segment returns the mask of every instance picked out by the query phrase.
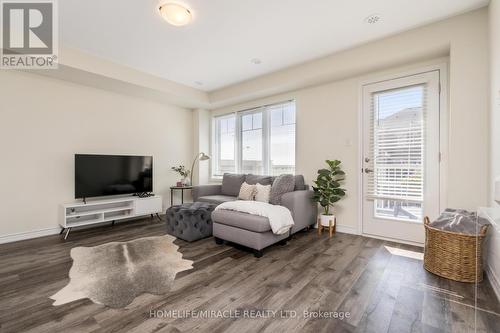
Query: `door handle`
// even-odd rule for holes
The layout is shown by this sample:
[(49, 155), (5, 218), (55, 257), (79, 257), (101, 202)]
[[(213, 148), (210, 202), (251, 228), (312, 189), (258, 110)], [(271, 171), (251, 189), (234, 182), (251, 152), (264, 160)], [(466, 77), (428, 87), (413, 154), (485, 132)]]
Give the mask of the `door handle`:
[(373, 169), (365, 168), (364, 171), (366, 173), (373, 173), (374, 170)]

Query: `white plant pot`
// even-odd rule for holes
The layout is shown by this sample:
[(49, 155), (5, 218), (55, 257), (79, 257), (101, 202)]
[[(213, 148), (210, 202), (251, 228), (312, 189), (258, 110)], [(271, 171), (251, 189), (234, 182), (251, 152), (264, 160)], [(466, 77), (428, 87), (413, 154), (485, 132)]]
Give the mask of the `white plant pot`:
[(332, 215), (328, 215), (320, 214), (320, 221), (321, 225), (325, 227), (329, 227), (330, 225), (330, 220), (333, 227), (335, 224), (335, 215), (331, 214)]

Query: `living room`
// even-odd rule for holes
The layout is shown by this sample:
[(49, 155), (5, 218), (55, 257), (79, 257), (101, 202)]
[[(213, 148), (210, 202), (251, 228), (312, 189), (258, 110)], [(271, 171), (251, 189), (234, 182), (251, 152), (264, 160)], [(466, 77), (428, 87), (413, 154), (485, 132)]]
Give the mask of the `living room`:
[(33, 1), (1, 0), (2, 41), (0, 75), (0, 145), (3, 158), (0, 197), (3, 204), (0, 229), (0, 332), (162, 332), (197, 331), (458, 332), (498, 332), (500, 325), (500, 7), (499, 0), (382, 1), (344, 3), (320, 0), (308, 5), (298, 1), (208, 2), (199, 0), (122, 3), (115, 1)]

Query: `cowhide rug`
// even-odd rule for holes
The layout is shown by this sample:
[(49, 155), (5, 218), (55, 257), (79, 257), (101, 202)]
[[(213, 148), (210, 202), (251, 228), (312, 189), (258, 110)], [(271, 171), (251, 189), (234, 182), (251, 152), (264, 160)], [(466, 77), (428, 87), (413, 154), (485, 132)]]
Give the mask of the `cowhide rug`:
[(182, 259), (182, 254), (177, 251), (179, 247), (173, 244), (175, 237), (166, 234), (166, 236), (142, 238), (126, 242), (114, 242), (92, 247), (76, 247), (71, 250), (71, 256), (73, 260), (73, 265), (69, 271), (70, 283), (50, 298), (56, 301), (52, 305), (60, 305), (84, 298), (88, 298), (95, 303), (102, 304), (114, 308), (121, 308), (127, 306), (138, 296), (144, 293), (157, 294), (163, 294), (169, 291), (178, 272), (193, 268), (192, 261)]

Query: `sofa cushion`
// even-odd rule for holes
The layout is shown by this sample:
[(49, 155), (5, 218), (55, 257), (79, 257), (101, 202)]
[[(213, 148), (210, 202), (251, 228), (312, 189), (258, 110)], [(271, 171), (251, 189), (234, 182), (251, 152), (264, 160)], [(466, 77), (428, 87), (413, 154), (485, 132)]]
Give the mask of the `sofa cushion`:
[(268, 218), (256, 215), (253, 215), (241, 212), (234, 211), (222, 209), (220, 209), (212, 212), (212, 219), (214, 222), (247, 230), (260, 233), (267, 232), (271, 230), (270, 224)]
[(236, 174), (224, 173), (223, 178), (221, 192), (222, 195), (230, 196), (234, 196), (237, 197), (239, 193), (241, 186), (245, 180), (246, 176), (243, 174)]
[(204, 202), (216, 204), (220, 204), (224, 202), (237, 200), (237, 197), (235, 196), (219, 195), (208, 195), (210, 196), (206, 196), (198, 197), (197, 200), (199, 202)]
[(266, 176), (249, 174), (247, 175), (246, 176), (246, 180), (245, 180), (248, 184), (252, 184), (254, 185), (258, 183), (262, 185), (271, 185), (273, 180), (274, 179), (270, 176)]
[(270, 198), (269, 202), (272, 204), (277, 205), (281, 204), (281, 196), (286, 193), (294, 191), (295, 185), (295, 176), (291, 175), (284, 174), (276, 177), (271, 188)]

